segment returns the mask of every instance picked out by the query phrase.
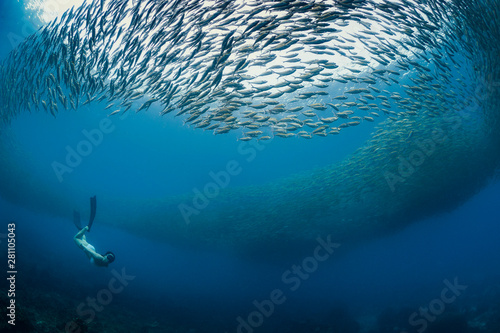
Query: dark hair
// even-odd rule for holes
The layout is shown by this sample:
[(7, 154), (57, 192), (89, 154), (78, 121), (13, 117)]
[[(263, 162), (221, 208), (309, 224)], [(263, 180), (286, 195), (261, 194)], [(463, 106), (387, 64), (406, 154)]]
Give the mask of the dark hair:
[(108, 251), (104, 256), (108, 258), (109, 263), (111, 263), (115, 260), (115, 256), (114, 253), (113, 253), (110, 251)]

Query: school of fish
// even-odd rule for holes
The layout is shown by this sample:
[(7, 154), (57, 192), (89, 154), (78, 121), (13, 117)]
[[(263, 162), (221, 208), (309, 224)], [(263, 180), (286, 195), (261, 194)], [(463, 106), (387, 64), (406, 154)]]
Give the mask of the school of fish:
[[(7, 124), (20, 112), (43, 110), (55, 117), (62, 109), (76, 110), (87, 104), (113, 117), (125, 113), (157, 110), (166, 117), (179, 116), (187, 125), (218, 134), (234, 132), (241, 141), (338, 135), (372, 122), (378, 126), (367, 142), (342, 162), (259, 186), (224, 189), (201, 213), (192, 204), (193, 194), (149, 199), (147, 209), (116, 195), (110, 212), (100, 211), (101, 218), (148, 237), (175, 242), (190, 240), (195, 244), (227, 245), (247, 251), (261, 251), (265, 257), (282, 249), (289, 252), (302, 242), (314, 242), (318, 234), (333, 234), (338, 242), (352, 243), (454, 207), (474, 194), (497, 172), (500, 164), (500, 83), (500, 7), (497, 0), (348, 0), (326, 1), (200, 1), (196, 0), (158, 1), (97, 0), (72, 9), (25, 40), (0, 64), (0, 116)], [(29, 204), (66, 216), (76, 203), (66, 201), (64, 184), (52, 185), (50, 192), (45, 182), (24, 172), (4, 153), (2, 191)], [(183, 211), (190, 223), (182, 215), (181, 205), (192, 207)]]
[[(183, 117), (185, 124), (220, 134), (238, 130), (240, 140), (322, 136), (335, 135), (366, 122), (394, 121), (425, 113), (437, 116), (451, 108), (458, 109), (472, 102), (474, 88), (464, 83), (477, 75), (465, 62), (475, 55), (472, 49), (457, 56), (458, 44), (470, 36), (459, 36), (440, 2), (408, 0), (277, 1), (189, 0), (161, 1), (95, 0), (78, 8), (73, 8), (28, 38), (7, 57), (0, 66), (0, 116), (6, 123), (21, 111), (43, 110), (55, 116), (63, 109), (77, 109), (81, 106), (104, 101), (109, 115), (144, 111), (158, 104), (162, 113)], [(454, 6), (468, 6), (467, 2), (457, 1)]]

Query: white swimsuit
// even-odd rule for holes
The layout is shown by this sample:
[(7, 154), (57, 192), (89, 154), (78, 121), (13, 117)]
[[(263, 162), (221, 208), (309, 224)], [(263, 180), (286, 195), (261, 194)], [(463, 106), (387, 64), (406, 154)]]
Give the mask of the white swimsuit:
[[(95, 247), (88, 243), (86, 244), (88, 245), (84, 246), (88, 251), (92, 251), (95, 252)], [(90, 261), (92, 264), (96, 264), (95, 263), (93, 256), (90, 257)]]

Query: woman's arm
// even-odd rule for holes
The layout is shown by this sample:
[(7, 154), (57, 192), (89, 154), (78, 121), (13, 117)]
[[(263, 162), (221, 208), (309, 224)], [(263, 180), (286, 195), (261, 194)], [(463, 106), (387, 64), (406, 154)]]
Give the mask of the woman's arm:
[(89, 258), (89, 259), (93, 259), (93, 263), (97, 266), (101, 266), (105, 265), (104, 262), (104, 256), (90, 249), (84, 248), (84, 251)]
[(98, 253), (94, 251), (88, 251), (92, 258), (94, 258), (95, 261), (102, 262), (104, 259), (104, 257)]

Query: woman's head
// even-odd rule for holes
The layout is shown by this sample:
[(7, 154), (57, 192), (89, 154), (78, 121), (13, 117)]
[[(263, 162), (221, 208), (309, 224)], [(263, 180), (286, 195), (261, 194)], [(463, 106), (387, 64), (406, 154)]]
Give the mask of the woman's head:
[(103, 256), (107, 258), (108, 262), (108, 263), (112, 263), (115, 259), (115, 254), (110, 251), (109, 251)]

